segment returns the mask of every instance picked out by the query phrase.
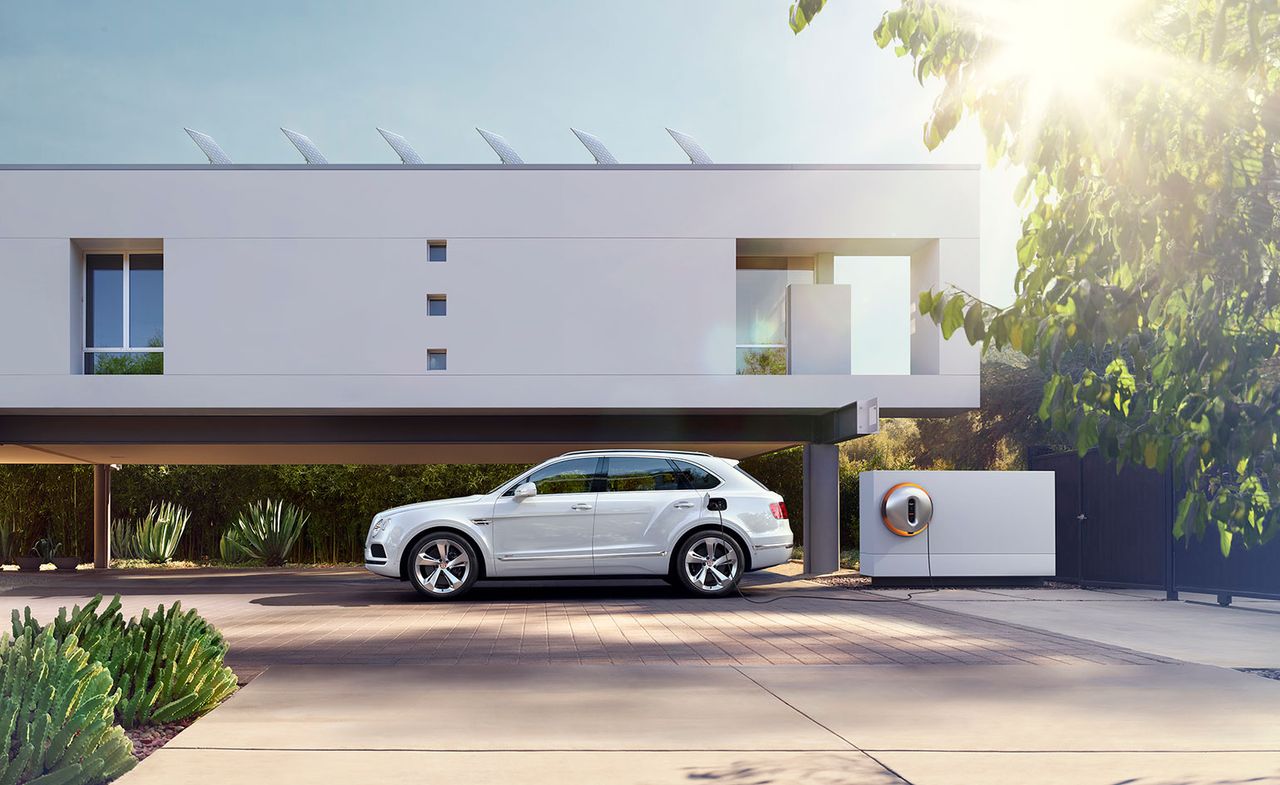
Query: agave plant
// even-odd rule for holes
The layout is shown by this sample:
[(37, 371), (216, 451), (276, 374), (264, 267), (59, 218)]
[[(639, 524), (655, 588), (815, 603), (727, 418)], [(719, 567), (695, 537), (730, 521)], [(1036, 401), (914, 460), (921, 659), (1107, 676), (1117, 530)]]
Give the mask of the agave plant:
[(36, 541), (31, 550), (32, 553), (40, 558), (43, 562), (48, 563), (55, 557), (60, 555), (63, 543), (47, 536)]
[(190, 512), (179, 505), (169, 502), (164, 502), (158, 505), (152, 505), (146, 515), (134, 521), (117, 523), (112, 534), (111, 548), (117, 558), (140, 559), (154, 563), (163, 563), (172, 559), (190, 517)]
[(283, 565), (289, 552), (297, 541), (309, 516), (305, 511), (284, 501), (266, 500), (252, 503), (234, 520), (225, 533), (220, 548), (223, 558), (228, 561), (258, 560), (269, 566)]

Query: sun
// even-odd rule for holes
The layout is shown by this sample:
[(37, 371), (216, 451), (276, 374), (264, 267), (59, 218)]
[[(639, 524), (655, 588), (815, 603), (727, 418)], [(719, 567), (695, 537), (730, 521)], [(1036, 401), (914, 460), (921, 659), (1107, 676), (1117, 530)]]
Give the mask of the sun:
[(1146, 0), (969, 0), (957, 4), (962, 23), (972, 27), (991, 49), (974, 76), (975, 88), (1007, 93), (1011, 87), (1021, 88), (1025, 118), (1034, 125), (1052, 111), (1070, 111), (1085, 119), (1105, 120), (1102, 109), (1110, 87), (1159, 74), (1162, 58), (1138, 39), (1135, 22)]

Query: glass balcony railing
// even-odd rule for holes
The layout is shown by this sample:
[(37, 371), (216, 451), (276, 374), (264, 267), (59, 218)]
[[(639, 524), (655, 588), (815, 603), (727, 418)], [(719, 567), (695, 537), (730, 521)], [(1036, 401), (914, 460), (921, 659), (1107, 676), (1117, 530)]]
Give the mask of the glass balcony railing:
[(787, 344), (740, 344), (736, 346), (737, 354), (737, 361), (736, 372), (740, 375), (784, 375), (788, 373), (787, 356)]

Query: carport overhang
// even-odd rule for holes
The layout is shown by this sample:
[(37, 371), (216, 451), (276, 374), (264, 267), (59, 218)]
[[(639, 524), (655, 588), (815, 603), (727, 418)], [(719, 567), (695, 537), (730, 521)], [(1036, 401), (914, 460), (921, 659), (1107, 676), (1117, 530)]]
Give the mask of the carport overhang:
[[(856, 403), (835, 411), (603, 412), (558, 413), (493, 411), (377, 414), (326, 413), (0, 414), (0, 463), (172, 464), (359, 464), (532, 463), (574, 449), (633, 447), (704, 450), (728, 458), (744, 458), (799, 444), (840, 442), (858, 436)], [(948, 412), (912, 411), (915, 416)]]

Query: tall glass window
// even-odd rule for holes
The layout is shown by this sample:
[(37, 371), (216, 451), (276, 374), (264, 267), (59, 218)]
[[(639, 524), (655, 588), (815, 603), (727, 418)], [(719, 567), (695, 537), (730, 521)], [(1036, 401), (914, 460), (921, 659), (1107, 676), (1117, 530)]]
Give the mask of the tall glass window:
[(814, 284), (813, 258), (763, 257), (744, 257), (738, 259), (736, 290), (736, 330), (737, 374), (787, 374), (786, 294), (789, 284)]
[(910, 257), (834, 257), (834, 283), (851, 285), (851, 373), (855, 375), (910, 375), (910, 340), (915, 301), (910, 285)]
[(163, 374), (163, 255), (156, 253), (113, 253), (109, 254), (85, 254), (85, 315), (84, 370), (85, 374)]

